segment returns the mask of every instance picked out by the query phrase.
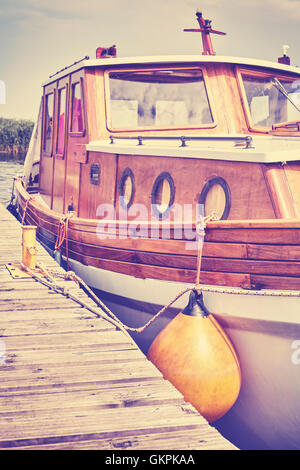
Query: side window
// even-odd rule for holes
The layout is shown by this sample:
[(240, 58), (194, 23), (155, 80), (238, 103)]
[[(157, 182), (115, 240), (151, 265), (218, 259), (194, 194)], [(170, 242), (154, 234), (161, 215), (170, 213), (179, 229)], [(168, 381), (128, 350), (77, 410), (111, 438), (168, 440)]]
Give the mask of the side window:
[(72, 97), (71, 120), (71, 126), (70, 133), (80, 133), (84, 132), (84, 121), (83, 106), (82, 89), (81, 82), (77, 82), (72, 85)]
[(66, 87), (65, 87), (58, 90), (58, 110), (57, 133), (57, 140), (56, 153), (59, 155), (63, 155), (64, 153), (65, 131), (66, 109)]
[(255, 127), (267, 127), (271, 128), (274, 124), (299, 119), (300, 114), (296, 108), (299, 104), (300, 98), (300, 83), (298, 78), (278, 75), (277, 76), (268, 74), (262, 75), (247, 74), (247, 72), (242, 72), (241, 77), (245, 95), (247, 102), (251, 119), (251, 125)]
[(55, 94), (51, 93), (45, 96), (45, 121), (44, 136), (44, 140), (43, 149), (45, 153), (50, 155), (51, 153), (52, 148), (53, 126), (53, 119), (54, 99), (54, 95)]

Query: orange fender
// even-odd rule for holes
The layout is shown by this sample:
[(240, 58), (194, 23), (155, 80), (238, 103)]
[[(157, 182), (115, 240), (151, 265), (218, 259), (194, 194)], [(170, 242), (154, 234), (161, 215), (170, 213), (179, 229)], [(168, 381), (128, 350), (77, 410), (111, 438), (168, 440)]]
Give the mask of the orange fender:
[(210, 422), (214, 422), (223, 416), (234, 404), (239, 394), (241, 386), (241, 371), (236, 353), (227, 335), (217, 321), (205, 308), (201, 292), (200, 296), (196, 291), (192, 291), (189, 304), (184, 311), (178, 314), (155, 338), (149, 349), (147, 357), (162, 373), (165, 379), (169, 380), (184, 396), (185, 401), (189, 402)]

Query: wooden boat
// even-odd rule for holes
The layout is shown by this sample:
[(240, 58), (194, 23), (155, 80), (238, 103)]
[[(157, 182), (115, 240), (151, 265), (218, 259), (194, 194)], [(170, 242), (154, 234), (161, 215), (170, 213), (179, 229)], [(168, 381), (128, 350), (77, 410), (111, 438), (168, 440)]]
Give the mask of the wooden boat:
[[(97, 59), (86, 58), (52, 75), (43, 85), (42, 105), (25, 166), (24, 177), (15, 180), (16, 205), (24, 223), (36, 225), (39, 240), (51, 253), (58, 249), (68, 267), (81, 276), (125, 323), (141, 325), (186, 287), (194, 286), (199, 256), (196, 226), (199, 211), (206, 217), (213, 212), (216, 220), (207, 221), (201, 264), (200, 282), (205, 305), (227, 333), (238, 355), (243, 381), (239, 397), (224, 419), (231, 432), (245, 438), (244, 449), (251, 445), (247, 437), (253, 434), (255, 448), (300, 449), (300, 407), (298, 398), (300, 386), (300, 162), (300, 114), (296, 104), (300, 102), (300, 69), (291, 65), (286, 53), (276, 62), (219, 56), (214, 53), (210, 39), (211, 25), (197, 12), (204, 49), (201, 55), (117, 58), (115, 48), (97, 48)], [(188, 301), (184, 295), (166, 314), (145, 331), (142, 347), (146, 354), (155, 336)], [(139, 344), (140, 338), (137, 333), (134, 337)]]

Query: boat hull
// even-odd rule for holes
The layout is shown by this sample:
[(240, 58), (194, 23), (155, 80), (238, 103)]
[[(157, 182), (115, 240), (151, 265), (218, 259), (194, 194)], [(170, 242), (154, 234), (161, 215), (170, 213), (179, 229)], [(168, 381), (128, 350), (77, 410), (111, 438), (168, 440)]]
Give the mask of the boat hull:
[[(250, 222), (228, 221), (214, 224), (208, 231), (205, 245), (207, 254), (202, 260), (211, 271), (200, 271), (205, 306), (212, 313), (228, 335), (238, 355), (242, 374), (242, 387), (235, 405), (216, 425), (221, 426), (220, 430), (240, 448), (281, 449), (300, 449), (300, 404), (298, 398), (300, 387), (300, 276), (299, 272), (300, 220), (248, 221)], [(196, 256), (177, 256), (176, 248), (186, 241), (175, 240), (119, 239), (99, 240), (95, 231), (98, 221), (76, 218), (69, 222), (67, 235), (60, 249), (64, 259), (75, 272), (89, 285), (98, 292), (101, 298), (124, 323), (137, 327), (146, 323), (161, 307), (166, 305), (184, 289), (194, 287), (196, 268), (188, 269), (192, 262), (195, 266)], [(26, 205), (29, 196), (21, 183), (16, 182), (19, 214), (27, 222), (38, 226), (37, 235), (40, 242), (52, 253), (58, 238), (61, 215), (32, 200)], [(187, 303), (189, 294), (185, 294), (170, 309), (145, 331), (143, 335), (133, 334), (133, 338), (146, 354), (155, 336)], [(223, 264), (221, 272), (221, 258), (216, 259), (212, 256), (221, 248)], [(258, 291), (254, 290), (256, 285), (263, 289)], [(174, 268), (174, 262), (183, 264)], [(110, 248), (103, 247), (105, 241)], [(211, 261), (216, 261), (215, 268)]]
[[(228, 289), (220, 289), (220, 293), (204, 291), (207, 286), (203, 286), (205, 304), (225, 330), (237, 352), (242, 373), (242, 387), (237, 401), (231, 410), (224, 417), (214, 424), (222, 432), (233, 440), (242, 449), (300, 449), (300, 406), (298, 398), (300, 387), (300, 324), (297, 319), (300, 299), (296, 297), (267, 295), (258, 295), (233, 293)], [(148, 279), (139, 279), (86, 266), (74, 260), (70, 260), (70, 267), (92, 287), (124, 324), (136, 327), (146, 323), (161, 307), (169, 302), (177, 293), (186, 288), (186, 284), (175, 283)], [(154, 338), (161, 330), (186, 304), (188, 298), (186, 293), (166, 314), (155, 321), (143, 334), (133, 333), (132, 337), (146, 355)], [(285, 316), (285, 321), (279, 320)]]

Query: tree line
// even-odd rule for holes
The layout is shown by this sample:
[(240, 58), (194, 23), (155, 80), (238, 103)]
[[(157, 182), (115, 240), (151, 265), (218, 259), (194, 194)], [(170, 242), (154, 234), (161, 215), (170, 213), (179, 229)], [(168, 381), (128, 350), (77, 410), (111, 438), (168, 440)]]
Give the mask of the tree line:
[(11, 154), (25, 154), (29, 145), (30, 140), (34, 125), (33, 121), (27, 120), (18, 120), (14, 119), (0, 118), (0, 151), (5, 152)]

